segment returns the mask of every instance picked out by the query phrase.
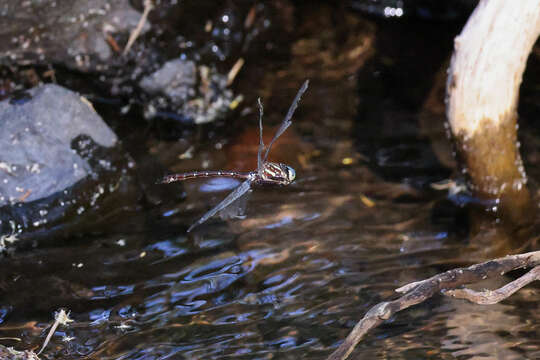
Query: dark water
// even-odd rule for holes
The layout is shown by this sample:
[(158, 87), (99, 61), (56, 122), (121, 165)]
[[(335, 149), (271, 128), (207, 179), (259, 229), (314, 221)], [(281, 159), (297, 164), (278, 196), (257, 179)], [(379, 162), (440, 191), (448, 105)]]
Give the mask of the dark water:
[[(324, 359), (337, 347), (354, 325), (373, 304), (395, 298), (394, 288), (479, 259), (469, 235), (466, 214), (429, 185), (450, 176), (454, 169), (443, 129), (442, 97), (436, 85), (451, 49), (451, 40), (462, 24), (409, 23), (385, 24), (348, 12), (330, 15), (330, 8), (312, 9), (305, 5), (297, 16), (298, 38), (292, 41), (290, 58), (270, 64), (255, 94), (249, 84), (261, 70), (248, 71), (239, 81), (239, 91), (247, 95), (245, 105), (255, 111), (255, 97), (263, 94), (268, 134), (279, 123), (302, 80), (311, 79), (310, 88), (300, 105), (291, 128), (275, 146), (270, 158), (295, 167), (298, 180), (287, 188), (256, 188), (249, 201), (247, 219), (225, 222), (214, 219), (187, 236), (185, 229), (236, 184), (225, 181), (202, 181), (185, 183), (186, 198), (170, 189), (172, 201), (156, 206), (143, 206), (115, 217), (105, 229), (2, 259), (0, 274), (0, 338), (17, 337), (20, 341), (3, 339), (0, 343), (20, 349), (39, 349), (55, 309), (68, 308), (74, 321), (68, 328), (60, 327), (41, 358), (50, 359)], [(351, 356), (360, 359), (540, 359), (540, 323), (536, 287), (530, 286), (499, 305), (480, 306), (439, 296), (399, 314), (371, 333)], [(192, 158), (184, 161), (169, 156), (171, 143), (151, 137), (140, 143), (126, 139), (130, 152), (155, 154), (177, 172), (201, 167), (252, 169), (256, 161), (257, 137), (256, 112), (235, 120), (239, 133), (223, 140), (223, 146), (201, 145)]]

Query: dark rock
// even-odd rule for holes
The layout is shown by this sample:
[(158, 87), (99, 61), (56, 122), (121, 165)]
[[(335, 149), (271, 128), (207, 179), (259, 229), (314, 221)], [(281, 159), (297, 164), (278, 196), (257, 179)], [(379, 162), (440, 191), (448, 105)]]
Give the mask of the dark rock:
[[(193, 61), (178, 59), (164, 63), (162, 67), (150, 75), (145, 77), (140, 81), (139, 86), (151, 96), (147, 104), (145, 113), (147, 118), (160, 117), (171, 118), (171, 110), (182, 115), (181, 121), (187, 120), (198, 124), (207, 123), (223, 117), (228, 113), (233, 97), (232, 91), (228, 89), (227, 76), (219, 73), (213, 68), (203, 66), (197, 67)], [(198, 82), (202, 85), (197, 86)]]
[(0, 359), (5, 360), (39, 360), (39, 358), (34, 352), (30, 351), (19, 351), (12, 349), (14, 348), (6, 347), (0, 344)]
[(167, 62), (158, 70), (149, 76), (143, 78), (139, 84), (143, 89), (149, 93), (163, 93), (169, 97), (173, 101), (180, 103), (184, 102), (195, 95), (194, 88), (197, 80), (195, 63), (192, 61), (178, 59)]
[[(23, 102), (6, 100), (0, 103), (0, 235), (0, 248), (22, 237), (21, 231), (31, 231), (32, 236), (39, 232), (46, 235), (51, 228), (66, 230), (66, 223), (79, 224), (87, 222), (91, 218), (88, 214), (89, 210), (100, 215), (108, 202), (111, 211), (125, 204), (126, 194), (130, 193), (131, 176), (128, 169), (135, 165), (117, 143), (117, 137), (93, 109), (91, 104), (76, 93), (55, 85), (47, 85), (27, 91), (30, 98)], [(127, 196), (129, 202), (136, 198)]]
[[(283, 40), (288, 39), (294, 24), (293, 7), (286, 1), (255, 4), (250, 0), (220, 3), (199, 1), (154, 1), (143, 30), (144, 36), (139, 36), (127, 54), (122, 53), (131, 31), (135, 29), (142, 16), (144, 1), (77, 0), (69, 1), (42, 0), (38, 1), (0, 0), (0, 73), (7, 72), (13, 79), (6, 86), (0, 81), (0, 96), (55, 79), (69, 87), (94, 95), (95, 102), (112, 98), (121, 104), (121, 112), (142, 113), (146, 119), (160, 119), (160, 129), (183, 130), (185, 125), (208, 123), (229, 115), (241, 99), (234, 100), (230, 87), (234, 77), (228, 78), (229, 69), (240, 60), (249, 63), (250, 58), (266, 58), (269, 53), (279, 53), (285, 60), (289, 51)], [(134, 11), (132, 4), (141, 12)]]
[[(128, 0), (81, 0), (63, 1), (49, 0), (35, 1), (3, 0), (0, 5), (0, 63), (10, 64), (61, 63), (69, 67), (86, 70), (106, 63), (114, 54), (107, 40), (108, 36), (120, 32), (128, 33), (136, 27), (141, 15), (131, 7)], [(150, 27), (147, 23), (142, 32), (147, 31)]]
[(78, 181), (90, 175), (92, 170), (87, 162), (71, 148), (71, 141), (81, 134), (89, 135), (97, 144), (107, 147), (113, 146), (117, 140), (116, 136), (93, 109), (89, 103), (84, 101), (75, 93), (55, 85), (47, 85), (27, 91), (33, 99), (19, 105), (19, 102), (6, 101), (0, 102), (0, 206), (17, 203), (24, 195), (24, 201), (31, 201), (45, 197), (73, 185)]

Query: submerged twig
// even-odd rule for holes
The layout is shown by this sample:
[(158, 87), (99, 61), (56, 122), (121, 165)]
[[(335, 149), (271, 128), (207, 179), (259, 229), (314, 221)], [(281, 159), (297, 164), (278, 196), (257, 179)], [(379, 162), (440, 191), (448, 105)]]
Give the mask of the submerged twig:
[[(442, 290), (445, 295), (458, 297), (480, 303), (482, 297), (489, 300), (485, 304), (498, 302), (506, 298), (530, 282), (540, 278), (540, 250), (523, 254), (514, 255), (492, 260), (465, 268), (453, 269), (424, 280), (408, 284), (397, 289), (396, 292), (405, 294), (396, 300), (380, 303), (371, 308), (366, 314), (363, 319), (359, 321), (341, 345), (329, 356), (327, 360), (342, 360), (347, 358), (368, 331), (376, 327), (396, 313), (426, 300)], [(503, 275), (508, 272), (520, 268), (534, 267), (528, 274), (489, 294), (485, 293), (475, 293), (470, 290), (460, 291), (449, 291), (463, 285), (478, 282), (491, 277)]]
[(154, 6), (151, 0), (144, 0), (144, 9), (140, 19), (135, 29), (131, 33), (127, 43), (124, 49), (123, 53), (124, 57), (129, 51), (131, 47), (140, 34), (147, 20), (148, 14), (152, 10)]
[(69, 318), (69, 312), (65, 313), (67, 312), (63, 309), (60, 309), (59, 311), (55, 313), (55, 321), (51, 327), (43, 344), (37, 355), (41, 354), (49, 342), (56, 329), (59, 325), (66, 325), (71, 322), (73, 322), (73, 320)]

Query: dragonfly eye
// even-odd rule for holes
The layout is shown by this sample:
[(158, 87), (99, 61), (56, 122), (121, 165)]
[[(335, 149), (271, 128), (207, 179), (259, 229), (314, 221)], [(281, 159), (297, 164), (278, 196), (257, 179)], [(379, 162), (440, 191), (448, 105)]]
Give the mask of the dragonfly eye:
[(286, 170), (287, 178), (289, 182), (293, 182), (295, 180), (296, 176), (295, 170), (291, 167), (290, 166), (286, 166)]

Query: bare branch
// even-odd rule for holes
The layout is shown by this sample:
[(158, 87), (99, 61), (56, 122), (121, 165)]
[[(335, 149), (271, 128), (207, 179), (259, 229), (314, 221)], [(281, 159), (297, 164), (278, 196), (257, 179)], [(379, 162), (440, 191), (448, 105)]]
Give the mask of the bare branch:
[(455, 298), (464, 299), (477, 304), (486, 305), (490, 305), (495, 304), (509, 297), (523, 287), (536, 280), (540, 280), (540, 266), (536, 266), (526, 274), (519, 278), (496, 290), (475, 291), (467, 288), (462, 289), (448, 290), (442, 293), (445, 295)]
[[(395, 291), (406, 294), (395, 300), (381, 303), (371, 308), (357, 324), (336, 351), (329, 356), (327, 360), (341, 360), (346, 359), (369, 330), (373, 329), (398, 312), (424, 301), (441, 291), (455, 289), (463, 285), (478, 282), (491, 277), (500, 276), (510, 271), (520, 268), (536, 267), (527, 274), (521, 278), (522, 282), (509, 286), (515, 282), (506, 285), (512, 289), (515, 285), (522, 287), (539, 277), (540, 251), (536, 251), (523, 254), (509, 256), (462, 268), (453, 269), (424, 280), (405, 285)], [(529, 277), (536, 277), (529, 281)], [(512, 293), (520, 289), (516, 288)]]

